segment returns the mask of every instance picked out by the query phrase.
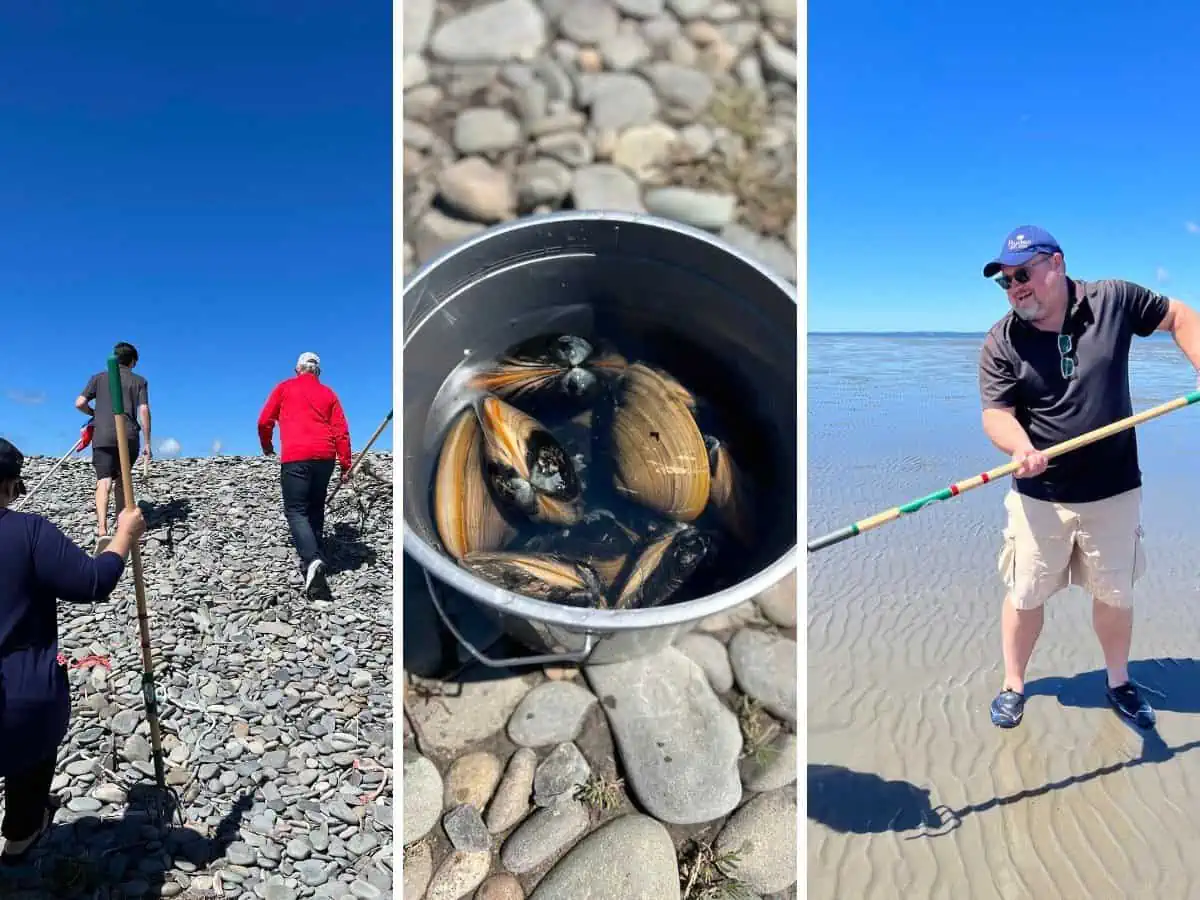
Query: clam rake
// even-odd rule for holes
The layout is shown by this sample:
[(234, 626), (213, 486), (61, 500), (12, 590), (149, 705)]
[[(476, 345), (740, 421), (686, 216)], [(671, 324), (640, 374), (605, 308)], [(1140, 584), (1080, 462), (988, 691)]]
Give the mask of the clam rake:
[[(843, 541), (917, 511), (930, 504), (955, 497), (964, 492), (1014, 473), (1019, 467), (1018, 463), (1010, 462), (980, 474), (955, 483), (950, 486), (861, 520), (808, 542), (807, 550), (813, 552)], [(1152, 419), (1200, 401), (1200, 389), (1050, 447), (1044, 451), (1046, 457), (1053, 458), (1106, 438)]]

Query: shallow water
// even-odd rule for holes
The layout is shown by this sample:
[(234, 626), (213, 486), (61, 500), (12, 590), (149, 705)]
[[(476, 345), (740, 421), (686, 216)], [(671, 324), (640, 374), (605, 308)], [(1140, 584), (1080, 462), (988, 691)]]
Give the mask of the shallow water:
[[(1160, 714), (1157, 733), (1137, 734), (1103, 704), (1103, 660), (1091, 626), (1090, 598), (1074, 587), (1052, 599), (1027, 678), (1028, 701), (1023, 723), (1009, 732), (992, 727), (987, 707), (1002, 681), (998, 623), (1002, 587), (996, 569), (1006, 478), (808, 556), (809, 794), (809, 897), (974, 897), (1126, 896), (1143, 890), (1161, 897), (1200, 897), (1200, 865), (1181, 844), (1200, 829), (1200, 810), (1192, 791), (1200, 782), (1200, 667), (1195, 650), (1200, 586), (1192, 551), (1200, 540), (1193, 462), (1200, 443), (1200, 408), (1190, 406), (1137, 428), (1144, 487), (1143, 517), (1148, 573), (1139, 586), (1131, 670)], [(982, 335), (844, 335), (809, 337), (807, 537), (811, 539), (1004, 462), (981, 432), (975, 368)], [(1130, 369), (1135, 413), (1194, 390), (1194, 371), (1169, 337), (1136, 340)]]

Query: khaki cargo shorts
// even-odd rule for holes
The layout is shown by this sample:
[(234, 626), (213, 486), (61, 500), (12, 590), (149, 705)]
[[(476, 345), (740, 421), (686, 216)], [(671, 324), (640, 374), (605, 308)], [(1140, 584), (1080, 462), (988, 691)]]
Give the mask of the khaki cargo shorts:
[(1146, 565), (1140, 519), (1141, 487), (1102, 500), (1082, 503), (1059, 503), (1030, 498), (1010, 489), (1004, 502), (1008, 516), (997, 566), (1017, 610), (1036, 609), (1054, 594), (1069, 585), (1079, 585), (1100, 601), (1119, 608), (1131, 606), (1134, 583), (1144, 574)]

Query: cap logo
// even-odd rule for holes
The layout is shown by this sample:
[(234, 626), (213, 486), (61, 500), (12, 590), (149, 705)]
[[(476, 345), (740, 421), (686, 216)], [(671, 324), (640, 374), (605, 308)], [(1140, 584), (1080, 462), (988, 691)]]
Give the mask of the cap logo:
[(1007, 241), (1007, 247), (1009, 251), (1014, 251), (1026, 249), (1030, 246), (1032, 242), (1026, 238), (1024, 234), (1019, 234)]

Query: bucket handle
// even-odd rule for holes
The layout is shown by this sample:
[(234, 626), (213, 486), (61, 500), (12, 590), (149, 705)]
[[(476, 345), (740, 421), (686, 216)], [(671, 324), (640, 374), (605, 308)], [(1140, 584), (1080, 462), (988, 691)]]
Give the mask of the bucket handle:
[(427, 570), (423, 572), (430, 598), (437, 614), (445, 626), (460, 644), (479, 662), (486, 666), (494, 668), (507, 668), (519, 666), (560, 664), (565, 663), (583, 663), (591, 653), (594, 646), (594, 635), (590, 632), (584, 632), (584, 647), (577, 651), (567, 651), (560, 653), (495, 659), (487, 656), (463, 636), (451, 621), (444, 611), (435, 580)]

